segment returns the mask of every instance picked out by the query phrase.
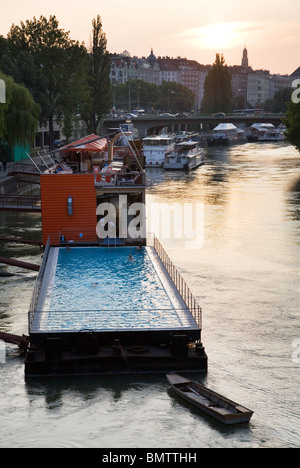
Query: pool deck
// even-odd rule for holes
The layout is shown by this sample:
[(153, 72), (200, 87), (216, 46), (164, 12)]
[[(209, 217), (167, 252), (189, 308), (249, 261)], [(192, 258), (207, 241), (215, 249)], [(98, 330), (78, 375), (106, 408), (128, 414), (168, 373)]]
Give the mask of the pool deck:
[[(91, 329), (98, 332), (113, 331), (119, 331), (158, 330), (168, 329), (177, 330), (197, 329), (198, 327), (195, 321), (167, 272), (166, 271), (153, 247), (145, 247), (154, 268), (156, 275), (163, 287), (165, 295), (169, 300), (172, 308), (168, 309), (157, 309), (157, 312), (164, 315), (164, 321), (154, 323), (150, 320), (147, 320), (148, 310), (136, 310), (126, 311), (126, 322), (122, 321), (122, 316), (106, 303), (106, 309), (110, 310), (110, 314), (115, 316), (116, 320), (108, 320), (106, 310), (101, 310), (101, 306), (99, 302), (99, 310), (89, 312), (88, 309), (82, 313), (82, 322), (77, 323), (72, 325), (72, 316), (78, 318), (78, 314), (73, 311), (60, 311), (58, 324), (61, 325), (57, 328), (48, 326), (48, 318), (51, 313), (51, 302), (59, 253), (60, 248), (51, 248), (50, 251), (42, 283), (31, 332), (35, 334), (77, 332), (82, 329)], [(174, 311), (178, 319), (175, 323), (172, 319)], [(139, 322), (140, 318), (144, 318), (144, 322), (141, 326)], [(67, 321), (68, 325), (64, 324), (64, 320)]]

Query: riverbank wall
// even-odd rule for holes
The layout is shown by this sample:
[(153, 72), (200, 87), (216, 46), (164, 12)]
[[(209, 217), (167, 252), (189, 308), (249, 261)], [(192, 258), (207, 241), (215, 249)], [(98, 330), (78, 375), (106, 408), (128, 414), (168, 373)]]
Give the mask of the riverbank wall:
[[(39, 174), (29, 174), (27, 173), (15, 175), (11, 175), (13, 167), (13, 163), (8, 163), (7, 166), (6, 171), (0, 170), (0, 195), (28, 194), (31, 194), (39, 190)], [(22, 161), (28, 165), (32, 165), (33, 171), (35, 168), (34, 164), (27, 160)], [(22, 164), (21, 160), (18, 164)]]

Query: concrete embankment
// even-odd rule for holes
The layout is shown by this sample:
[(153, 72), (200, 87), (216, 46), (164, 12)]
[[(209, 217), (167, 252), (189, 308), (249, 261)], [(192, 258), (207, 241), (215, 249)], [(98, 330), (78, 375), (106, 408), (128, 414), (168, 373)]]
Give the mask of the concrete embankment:
[[(6, 171), (0, 170), (0, 195), (24, 194), (28, 194), (36, 191), (39, 187), (39, 174), (10, 175), (11, 171), (13, 167), (13, 163), (8, 163)], [(29, 165), (27, 160), (23, 162), (27, 164), (25, 165)], [(34, 170), (34, 166), (32, 163), (32, 167)]]
[(17, 177), (15, 176), (5, 176), (0, 178), (0, 194), (3, 195), (8, 194), (17, 193), (18, 191)]

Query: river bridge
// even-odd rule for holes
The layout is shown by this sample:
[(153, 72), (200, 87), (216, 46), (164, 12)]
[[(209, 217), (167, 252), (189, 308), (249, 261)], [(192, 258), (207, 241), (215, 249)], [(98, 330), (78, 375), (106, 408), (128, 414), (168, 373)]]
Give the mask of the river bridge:
[[(133, 119), (132, 122), (138, 131), (141, 138), (148, 135), (161, 133), (164, 128), (166, 128), (170, 131), (189, 131), (206, 132), (211, 130), (220, 123), (231, 123), (237, 126), (250, 126), (255, 123), (270, 123), (277, 127), (284, 122), (285, 116), (283, 115), (267, 115), (247, 115), (243, 116), (233, 115), (225, 115), (224, 117), (203, 115), (195, 116), (179, 117), (175, 116), (165, 117), (157, 115), (141, 116)], [(103, 121), (102, 128), (102, 133), (109, 133), (113, 130), (117, 130), (121, 124), (126, 123), (126, 118), (111, 118)]]

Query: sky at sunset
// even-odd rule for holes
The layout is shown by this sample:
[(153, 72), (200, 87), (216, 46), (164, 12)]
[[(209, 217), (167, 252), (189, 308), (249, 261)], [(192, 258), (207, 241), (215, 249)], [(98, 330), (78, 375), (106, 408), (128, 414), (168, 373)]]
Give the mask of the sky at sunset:
[(58, 18), (60, 27), (70, 32), (71, 39), (90, 44), (91, 22), (98, 13), (101, 17), (104, 31), (107, 37), (109, 52), (123, 52), (126, 48), (132, 56), (148, 56), (152, 47), (156, 56), (184, 57), (196, 60), (204, 65), (214, 63), (216, 53), (223, 53), (228, 65), (239, 65), (241, 61), (242, 51), (246, 44), (248, 50), (249, 64), (255, 69), (268, 69), (273, 73), (290, 74), (300, 66), (300, 0), (252, 0), (247, 2), (240, 0), (157, 0), (115, 0), (111, 1), (91, 0), (79, 1), (73, 0), (11, 0), (3, 2), (0, 8), (0, 35), (6, 36), (13, 23), (19, 25), (21, 21), (42, 15), (48, 17), (53, 14)]

